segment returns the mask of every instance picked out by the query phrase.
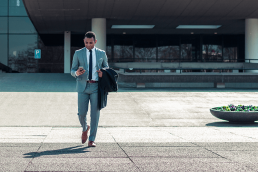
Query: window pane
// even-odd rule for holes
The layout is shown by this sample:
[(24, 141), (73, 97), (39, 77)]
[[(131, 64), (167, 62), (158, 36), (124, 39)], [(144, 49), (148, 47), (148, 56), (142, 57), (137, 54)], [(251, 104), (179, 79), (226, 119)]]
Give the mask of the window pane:
[(112, 46), (106, 46), (106, 54), (109, 62), (111, 62), (112, 58)]
[(0, 16), (8, 16), (8, 11), (7, 13), (8, 5), (8, 0), (0, 0)]
[(181, 44), (181, 60), (184, 61), (192, 61), (192, 56), (193, 58), (192, 51), (192, 44)]
[[(159, 40), (158, 45), (158, 61), (161, 62), (170, 62), (179, 60), (179, 41), (177, 40)], [(177, 43), (177, 45), (174, 44)]]
[(27, 14), (23, 3), (22, 0), (9, 0), (9, 16), (27, 16)]
[(0, 33), (7, 33), (7, 17), (0, 17), (0, 24), (1, 22), (0, 27)]
[(9, 20), (9, 33), (37, 33), (33, 25), (28, 17), (10, 17)]
[[(62, 44), (61, 46), (45, 45), (41, 38), (38, 43), (39, 49), (41, 49), (41, 59), (38, 60), (38, 72), (41, 73), (63, 73), (64, 71), (64, 47)], [(71, 47), (71, 62), (75, 51), (82, 48), (83, 47)]]
[(114, 41), (114, 62), (132, 62), (133, 60), (133, 40), (131, 39), (128, 40), (128, 38), (126, 39), (116, 38)]
[(156, 40), (151, 37), (150, 38), (142, 39), (138, 37), (136, 37), (135, 52), (135, 61), (140, 62), (156, 62)]
[(202, 57), (203, 61), (222, 61), (222, 46), (218, 45), (212, 45), (206, 44), (204, 45), (203, 46), (203, 53)]
[(29, 72), (36, 72), (37, 66), (36, 59), (34, 59), (34, 51), (37, 47), (37, 35), (9, 35), (9, 65), (12, 69), (17, 71), (26, 73)]
[(226, 62), (237, 62), (237, 47), (226, 47), (228, 48), (224, 48), (223, 51), (223, 61)]
[(7, 49), (7, 35), (0, 35), (0, 63), (5, 64), (3, 65), (7, 65), (8, 64)]

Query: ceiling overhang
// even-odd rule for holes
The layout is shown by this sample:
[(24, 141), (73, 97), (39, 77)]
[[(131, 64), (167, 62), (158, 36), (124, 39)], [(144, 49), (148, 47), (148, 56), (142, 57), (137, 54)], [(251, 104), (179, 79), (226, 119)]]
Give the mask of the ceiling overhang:
[[(195, 34), (214, 34), (215, 31), (218, 34), (245, 34), (245, 18), (258, 18), (258, 0), (252, 0), (181, 0), (127, 0), (23, 0), (25, 7), (30, 18), (39, 34), (58, 34), (67, 31), (80, 34), (92, 29), (91, 28), (91, 18), (107, 18), (107, 34), (121, 34), (125, 32), (128, 34), (191, 34), (192, 31)], [(112, 25), (155, 25), (154, 29), (111, 29)], [(221, 25), (221, 27), (217, 29), (177, 29), (177, 25)]]

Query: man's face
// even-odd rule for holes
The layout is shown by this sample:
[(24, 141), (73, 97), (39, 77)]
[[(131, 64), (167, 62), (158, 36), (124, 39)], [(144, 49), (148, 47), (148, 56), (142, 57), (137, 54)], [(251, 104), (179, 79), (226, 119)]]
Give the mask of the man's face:
[(84, 40), (85, 47), (89, 50), (93, 49), (95, 45), (97, 42), (97, 40), (95, 40), (95, 42), (93, 37), (91, 38), (89, 38), (85, 37)]

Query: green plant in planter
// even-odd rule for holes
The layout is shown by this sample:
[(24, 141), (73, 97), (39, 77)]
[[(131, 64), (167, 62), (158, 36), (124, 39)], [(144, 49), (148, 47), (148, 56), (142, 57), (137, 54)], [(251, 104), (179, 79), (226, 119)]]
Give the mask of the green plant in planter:
[(248, 105), (250, 106), (238, 105), (236, 106), (232, 104), (231, 104), (227, 106), (223, 106), (215, 108), (213, 109), (220, 111), (228, 111), (243, 112), (252, 112), (257, 111), (258, 113), (258, 106)]

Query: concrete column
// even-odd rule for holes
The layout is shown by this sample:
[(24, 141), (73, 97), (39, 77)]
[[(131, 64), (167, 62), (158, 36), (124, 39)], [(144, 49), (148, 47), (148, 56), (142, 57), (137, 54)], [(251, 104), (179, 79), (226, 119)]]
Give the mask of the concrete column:
[(97, 42), (96, 47), (101, 49), (105, 51), (106, 51), (106, 18), (93, 18), (92, 21), (92, 30), (96, 35)]
[[(245, 59), (258, 59), (258, 19), (254, 18), (250, 19), (245, 19)], [(245, 70), (245, 72), (247, 72), (258, 73), (258, 70)], [(250, 60), (250, 64), (251, 63), (258, 63), (258, 60)], [(249, 62), (249, 60), (244, 61), (247, 63)]]
[(70, 61), (71, 55), (70, 51), (71, 49), (71, 32), (69, 31), (65, 31), (64, 34), (64, 73), (70, 73), (71, 64), (70, 63), (71, 59)]

